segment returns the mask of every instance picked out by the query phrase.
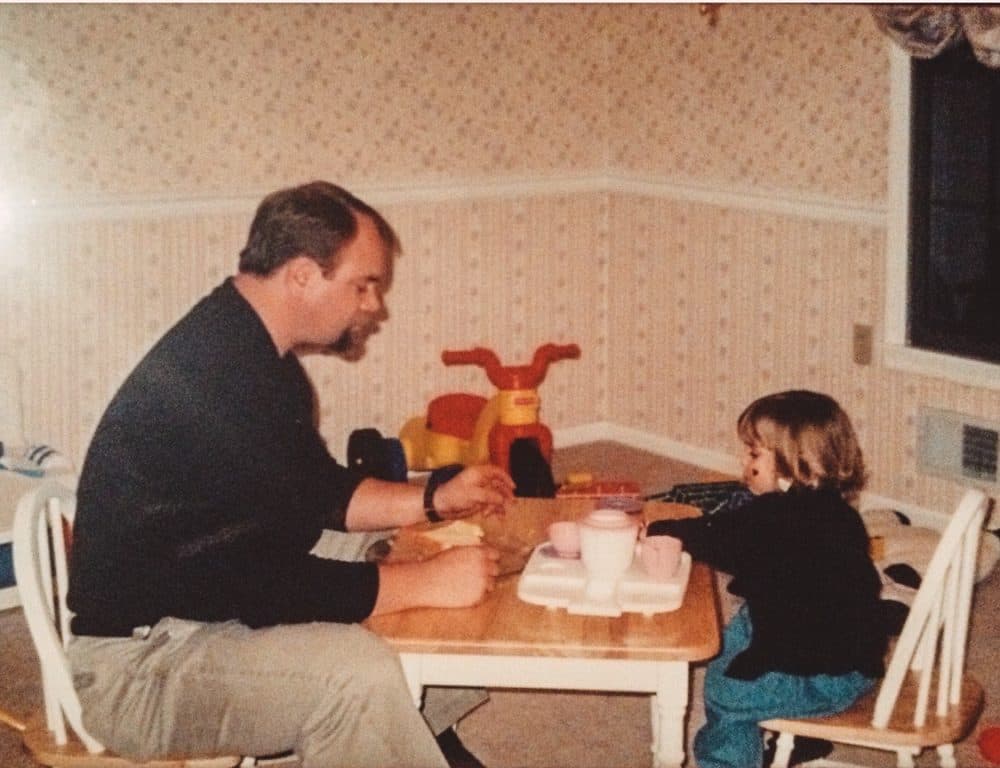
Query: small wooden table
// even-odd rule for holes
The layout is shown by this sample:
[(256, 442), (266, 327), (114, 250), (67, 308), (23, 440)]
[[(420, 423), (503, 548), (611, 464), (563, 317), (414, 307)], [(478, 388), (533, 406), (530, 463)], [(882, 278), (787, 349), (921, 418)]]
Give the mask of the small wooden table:
[[(685, 759), (685, 718), (689, 701), (689, 663), (711, 658), (719, 649), (719, 613), (712, 570), (695, 562), (682, 606), (675, 611), (648, 616), (626, 613), (619, 617), (585, 616), (523, 602), (516, 596), (518, 573), (500, 578), (494, 591), (479, 605), (464, 609), (417, 609), (370, 618), (365, 624), (398, 650), (414, 699), (419, 703), (425, 685), (651, 693), (653, 763), (658, 767), (681, 766)], [(517, 499), (506, 516), (476, 520), (485, 528), (487, 541), (505, 548), (524, 547), (543, 542), (548, 524), (557, 519), (577, 519), (594, 506), (589, 500)], [(642, 515), (648, 520), (697, 515), (698, 510), (682, 505), (647, 502)]]

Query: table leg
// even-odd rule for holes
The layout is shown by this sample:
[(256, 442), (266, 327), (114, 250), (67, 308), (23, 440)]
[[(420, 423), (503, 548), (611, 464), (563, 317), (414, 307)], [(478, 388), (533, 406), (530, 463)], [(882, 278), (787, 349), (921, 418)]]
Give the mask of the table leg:
[(418, 710), (422, 707), (423, 689), (422, 657), (418, 654), (401, 654), (400, 659), (406, 681), (411, 695)]
[(688, 664), (680, 662), (663, 665), (657, 681), (657, 691), (651, 698), (651, 720), (653, 739), (652, 748), (654, 768), (679, 768), (685, 763), (685, 725), (688, 703), (689, 673)]

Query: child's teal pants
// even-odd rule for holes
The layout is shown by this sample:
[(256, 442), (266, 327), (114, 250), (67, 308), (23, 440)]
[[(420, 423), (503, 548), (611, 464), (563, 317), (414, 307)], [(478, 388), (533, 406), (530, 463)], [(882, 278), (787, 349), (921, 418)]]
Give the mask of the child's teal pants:
[(800, 676), (779, 672), (768, 672), (755, 679), (746, 680), (727, 677), (725, 671), (732, 659), (749, 646), (752, 629), (748, 611), (744, 604), (724, 631), (722, 652), (708, 665), (705, 682), (705, 705), (707, 722), (696, 735), (693, 751), (699, 768), (759, 768), (763, 758), (762, 736), (757, 722), (774, 717), (792, 717), (831, 714), (845, 709), (872, 687), (875, 681), (857, 672), (837, 676), (829, 675)]

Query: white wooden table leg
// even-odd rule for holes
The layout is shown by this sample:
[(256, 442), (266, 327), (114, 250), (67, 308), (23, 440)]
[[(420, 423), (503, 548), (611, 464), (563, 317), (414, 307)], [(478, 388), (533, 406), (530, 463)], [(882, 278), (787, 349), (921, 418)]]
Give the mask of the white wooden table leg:
[(772, 768), (788, 768), (791, 755), (794, 745), (794, 735), (787, 733), (776, 733), (775, 754), (772, 763)]
[(956, 768), (957, 764), (955, 756), (954, 744), (945, 744), (937, 747), (938, 759), (940, 768)]
[(422, 657), (418, 654), (405, 654), (400, 654), (400, 659), (406, 681), (412, 698), (417, 708), (420, 709), (422, 705), (423, 691)]
[(679, 662), (662, 666), (657, 686), (657, 692), (652, 697), (651, 707), (653, 740), (652, 745), (654, 768), (680, 768), (685, 762), (685, 725), (688, 702), (688, 682), (689, 672), (687, 663)]

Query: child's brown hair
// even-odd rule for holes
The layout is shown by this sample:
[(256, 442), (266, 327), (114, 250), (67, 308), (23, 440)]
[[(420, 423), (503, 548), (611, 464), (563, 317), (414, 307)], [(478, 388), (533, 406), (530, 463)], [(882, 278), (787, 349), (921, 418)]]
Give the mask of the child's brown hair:
[(834, 399), (826, 395), (806, 390), (788, 390), (757, 399), (744, 410), (737, 422), (738, 435), (747, 444), (759, 444), (775, 453), (775, 464), (779, 475), (801, 486), (835, 488), (846, 499), (853, 501), (866, 484), (867, 474), (862, 453), (855, 432), (848, 416)]

